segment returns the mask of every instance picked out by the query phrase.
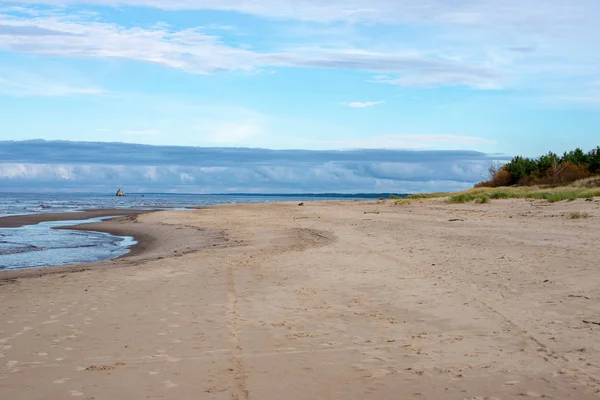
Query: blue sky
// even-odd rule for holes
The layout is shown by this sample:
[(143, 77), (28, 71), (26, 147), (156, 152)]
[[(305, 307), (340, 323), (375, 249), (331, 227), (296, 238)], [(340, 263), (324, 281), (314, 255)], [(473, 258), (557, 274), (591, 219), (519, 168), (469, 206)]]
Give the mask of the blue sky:
[[(348, 0), (328, 2), (315, 0), (23, 0), (0, 1), (0, 140), (36, 139), (188, 146), (323, 150), (377, 148), (421, 150), (425, 161), (432, 150), (472, 150), (484, 153), (538, 155), (549, 150), (560, 152), (577, 146), (588, 149), (599, 145), (600, 109), (600, 35), (596, 35), (600, 14), (600, 3), (594, 0), (579, 0), (570, 4), (562, 0), (429, 0)], [(43, 157), (27, 163), (58, 169)], [(422, 189), (431, 188), (431, 181), (423, 180)]]

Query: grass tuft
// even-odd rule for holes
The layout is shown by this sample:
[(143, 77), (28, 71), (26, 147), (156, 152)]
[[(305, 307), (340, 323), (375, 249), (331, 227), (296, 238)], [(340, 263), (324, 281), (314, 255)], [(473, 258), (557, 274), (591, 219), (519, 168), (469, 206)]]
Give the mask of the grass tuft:
[(490, 197), (486, 195), (483, 195), (483, 196), (476, 198), (475, 201), (476, 204), (485, 204), (490, 203)]
[(407, 199), (398, 199), (393, 203), (397, 206), (406, 206), (411, 204), (411, 201)]
[(583, 213), (579, 211), (575, 211), (577, 212), (572, 212), (568, 214), (568, 218), (571, 219), (577, 219), (588, 218), (591, 216), (587, 213)]

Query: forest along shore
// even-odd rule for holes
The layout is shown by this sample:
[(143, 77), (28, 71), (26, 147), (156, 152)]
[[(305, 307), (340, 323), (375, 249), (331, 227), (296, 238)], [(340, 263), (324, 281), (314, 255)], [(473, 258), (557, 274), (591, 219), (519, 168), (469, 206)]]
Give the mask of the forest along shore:
[(598, 228), (599, 203), (580, 200), (565, 202), (500, 200), (485, 204), (449, 204), (436, 199), (400, 203), (389, 201), (327, 202), (229, 205), (182, 211), (163, 211), (122, 217), (84, 228), (135, 236), (143, 247), (127, 256), (113, 261), (4, 277), (0, 284), (0, 399), (61, 399), (72, 396), (98, 399), (162, 397), (166, 398), (257, 399), (311, 399), (396, 399), (400, 398), (499, 399), (547, 398), (564, 399), (596, 399), (600, 388), (600, 309)]

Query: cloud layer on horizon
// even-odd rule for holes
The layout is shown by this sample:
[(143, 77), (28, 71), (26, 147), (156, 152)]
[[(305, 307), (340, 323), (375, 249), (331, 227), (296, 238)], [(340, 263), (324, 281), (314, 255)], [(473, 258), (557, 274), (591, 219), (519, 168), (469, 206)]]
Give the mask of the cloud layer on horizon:
[(489, 165), (502, 157), (495, 157), (472, 151), (425, 151), (368, 149), (347, 151), (272, 150), (240, 148), (212, 148), (135, 145), (137, 144), (49, 141), (0, 142), (0, 186), (2, 191), (111, 191), (120, 186), (131, 192), (221, 193), (226, 192), (296, 193), (305, 192), (341, 192), (346, 193), (369, 192), (415, 192), (463, 189), (482, 179)]

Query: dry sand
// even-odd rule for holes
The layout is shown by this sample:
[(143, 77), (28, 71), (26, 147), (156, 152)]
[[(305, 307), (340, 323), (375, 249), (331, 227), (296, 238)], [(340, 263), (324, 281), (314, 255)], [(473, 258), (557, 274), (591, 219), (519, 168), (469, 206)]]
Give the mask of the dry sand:
[[(100, 224), (108, 231), (123, 229), (148, 243), (129, 258), (71, 268), (83, 272), (65, 273), (64, 267), (38, 277), (5, 279), (0, 286), (0, 399), (290, 399), (596, 399), (600, 388), (600, 324), (599, 224), (600, 207), (597, 202), (532, 203), (522, 200), (509, 200), (480, 205), (450, 205), (431, 201), (395, 207), (391, 202), (324, 202), (316, 203), (219, 206), (190, 211), (162, 211)], [(569, 212), (588, 212), (589, 218), (569, 219)]]

